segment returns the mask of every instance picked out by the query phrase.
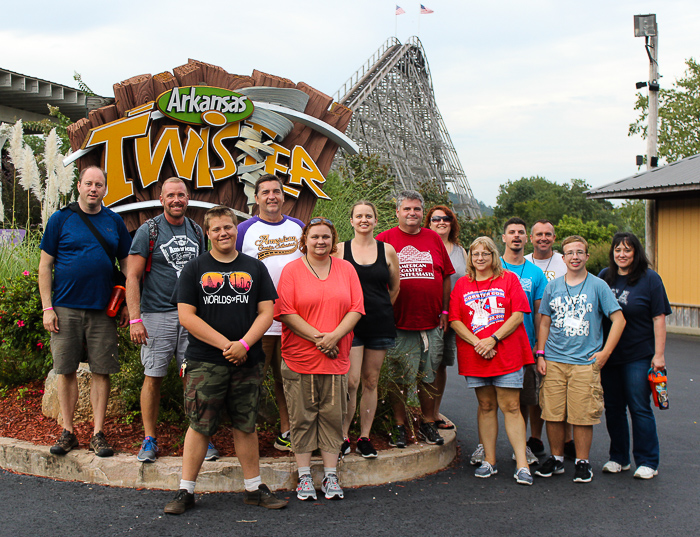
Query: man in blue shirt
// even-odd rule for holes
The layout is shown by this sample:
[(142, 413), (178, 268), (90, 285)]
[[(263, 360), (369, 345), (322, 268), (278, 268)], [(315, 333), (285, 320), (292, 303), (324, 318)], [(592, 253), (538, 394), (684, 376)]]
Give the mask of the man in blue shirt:
[[(618, 342), (625, 325), (625, 320), (618, 303), (606, 283), (587, 272), (588, 244), (582, 237), (573, 234), (562, 242), (563, 255), (567, 268), (567, 274), (547, 283), (540, 307), (541, 319), (537, 345), (538, 370), (544, 377), (540, 394), (542, 417), (546, 422), (551, 457), (534, 473), (542, 478), (564, 473), (564, 444), (566, 421), (572, 424), (577, 457), (574, 483), (589, 483), (593, 477), (588, 458), (592, 441), (593, 425), (599, 423), (603, 408), (603, 394), (600, 379), (600, 369), (604, 366)], [(612, 323), (607, 340), (603, 346), (602, 316), (608, 317)]]
[[(126, 260), (132, 240), (121, 217), (101, 204), (107, 188), (104, 171), (94, 165), (81, 171), (78, 183), (78, 207), (97, 230), (112, 252), (108, 253), (78, 213), (66, 207), (51, 215), (42, 238), (38, 282), (42, 302), (44, 327), (51, 332), (51, 347), (55, 371), (58, 376), (58, 395), (64, 429), (58, 441), (50, 450), (53, 455), (64, 455), (79, 444), (73, 430), (73, 417), (78, 399), (77, 369), (81, 361), (89, 361), (91, 376), (91, 401), (94, 417), (94, 432), (88, 448), (100, 457), (113, 456), (113, 451), (105, 439), (103, 427), (110, 390), (110, 375), (119, 372), (116, 321), (105, 313), (113, 288), (113, 264), (115, 256), (119, 260), (122, 271), (126, 272)], [(127, 326), (129, 317), (126, 307), (122, 310), (120, 326)], [(83, 340), (87, 353), (84, 357)]]

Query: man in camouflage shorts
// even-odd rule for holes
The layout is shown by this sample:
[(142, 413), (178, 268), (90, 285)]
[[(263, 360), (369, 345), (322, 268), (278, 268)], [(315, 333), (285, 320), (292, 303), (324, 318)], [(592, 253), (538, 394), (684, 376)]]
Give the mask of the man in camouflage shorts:
[(275, 509), (286, 507), (287, 501), (279, 499), (261, 482), (256, 424), (264, 359), (261, 338), (273, 321), (273, 300), (278, 296), (265, 264), (236, 250), (236, 218), (232, 208), (216, 207), (207, 211), (203, 225), (213, 247), (210, 251), (190, 261), (183, 269), (174, 296), (181, 325), (189, 331), (189, 342), (181, 371), (185, 378), (185, 409), (190, 421), (184, 444), (182, 478), (177, 496), (163, 508), (166, 514), (181, 514), (195, 505), (194, 492), (196, 478), (204, 461), (210, 439), (216, 432), (224, 411), (228, 412), (232, 422), (234, 442), (243, 473), (245, 489), (244, 503)]

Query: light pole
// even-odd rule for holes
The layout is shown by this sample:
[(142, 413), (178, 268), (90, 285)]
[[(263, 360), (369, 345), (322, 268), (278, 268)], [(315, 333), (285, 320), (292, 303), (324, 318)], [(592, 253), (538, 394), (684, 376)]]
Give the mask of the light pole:
[[(645, 48), (650, 61), (648, 89), (648, 118), (647, 141), (647, 170), (651, 170), (658, 165), (657, 149), (658, 141), (658, 94), (659, 88), (658, 61), (658, 29), (655, 13), (645, 15), (634, 15), (634, 21), (635, 37), (645, 37)], [(656, 232), (656, 213), (655, 200), (645, 200), (645, 249), (650, 262), (655, 268)]]

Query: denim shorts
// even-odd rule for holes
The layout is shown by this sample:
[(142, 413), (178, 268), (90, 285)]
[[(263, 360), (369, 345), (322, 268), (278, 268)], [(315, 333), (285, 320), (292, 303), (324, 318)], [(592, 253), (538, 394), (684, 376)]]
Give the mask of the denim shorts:
[(355, 334), (353, 334), (352, 347), (358, 347), (363, 346), (368, 349), (375, 350), (382, 350), (394, 348), (397, 339), (388, 337), (361, 337)]
[(524, 377), (524, 368), (521, 368), (520, 370), (507, 374), (490, 377), (479, 377), (467, 376), (466, 379), (468, 388), (475, 388), (487, 386), (492, 386), (504, 388), (522, 389)]

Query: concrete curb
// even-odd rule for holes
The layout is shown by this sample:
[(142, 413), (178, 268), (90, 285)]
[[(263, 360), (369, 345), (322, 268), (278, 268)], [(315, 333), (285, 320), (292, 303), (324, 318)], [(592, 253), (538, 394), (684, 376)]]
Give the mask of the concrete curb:
[[(9, 471), (69, 481), (77, 481), (118, 487), (174, 490), (178, 490), (181, 468), (181, 457), (163, 457), (151, 464), (138, 463), (133, 454), (120, 454), (107, 458), (100, 458), (84, 449), (77, 449), (64, 456), (50, 455), (49, 446), (40, 446), (10, 438), (0, 438), (0, 467)], [(381, 451), (376, 459), (364, 459), (353, 452), (338, 464), (339, 479), (343, 487), (351, 487), (386, 484), (391, 482), (411, 480), (443, 469), (450, 464), (456, 455), (457, 447), (455, 431), (440, 431), (445, 441), (443, 447), (424, 444), (412, 444), (404, 449), (392, 449)], [(204, 462), (197, 480), (197, 492), (240, 492), (244, 491), (242, 471), (237, 457), (225, 457), (215, 462)], [(273, 490), (293, 490), (297, 482), (296, 464), (293, 456), (278, 458), (264, 458), (260, 459), (261, 479)], [(320, 483), (323, 476), (323, 466), (320, 458), (313, 458), (312, 463), (312, 473), (315, 482)]]

